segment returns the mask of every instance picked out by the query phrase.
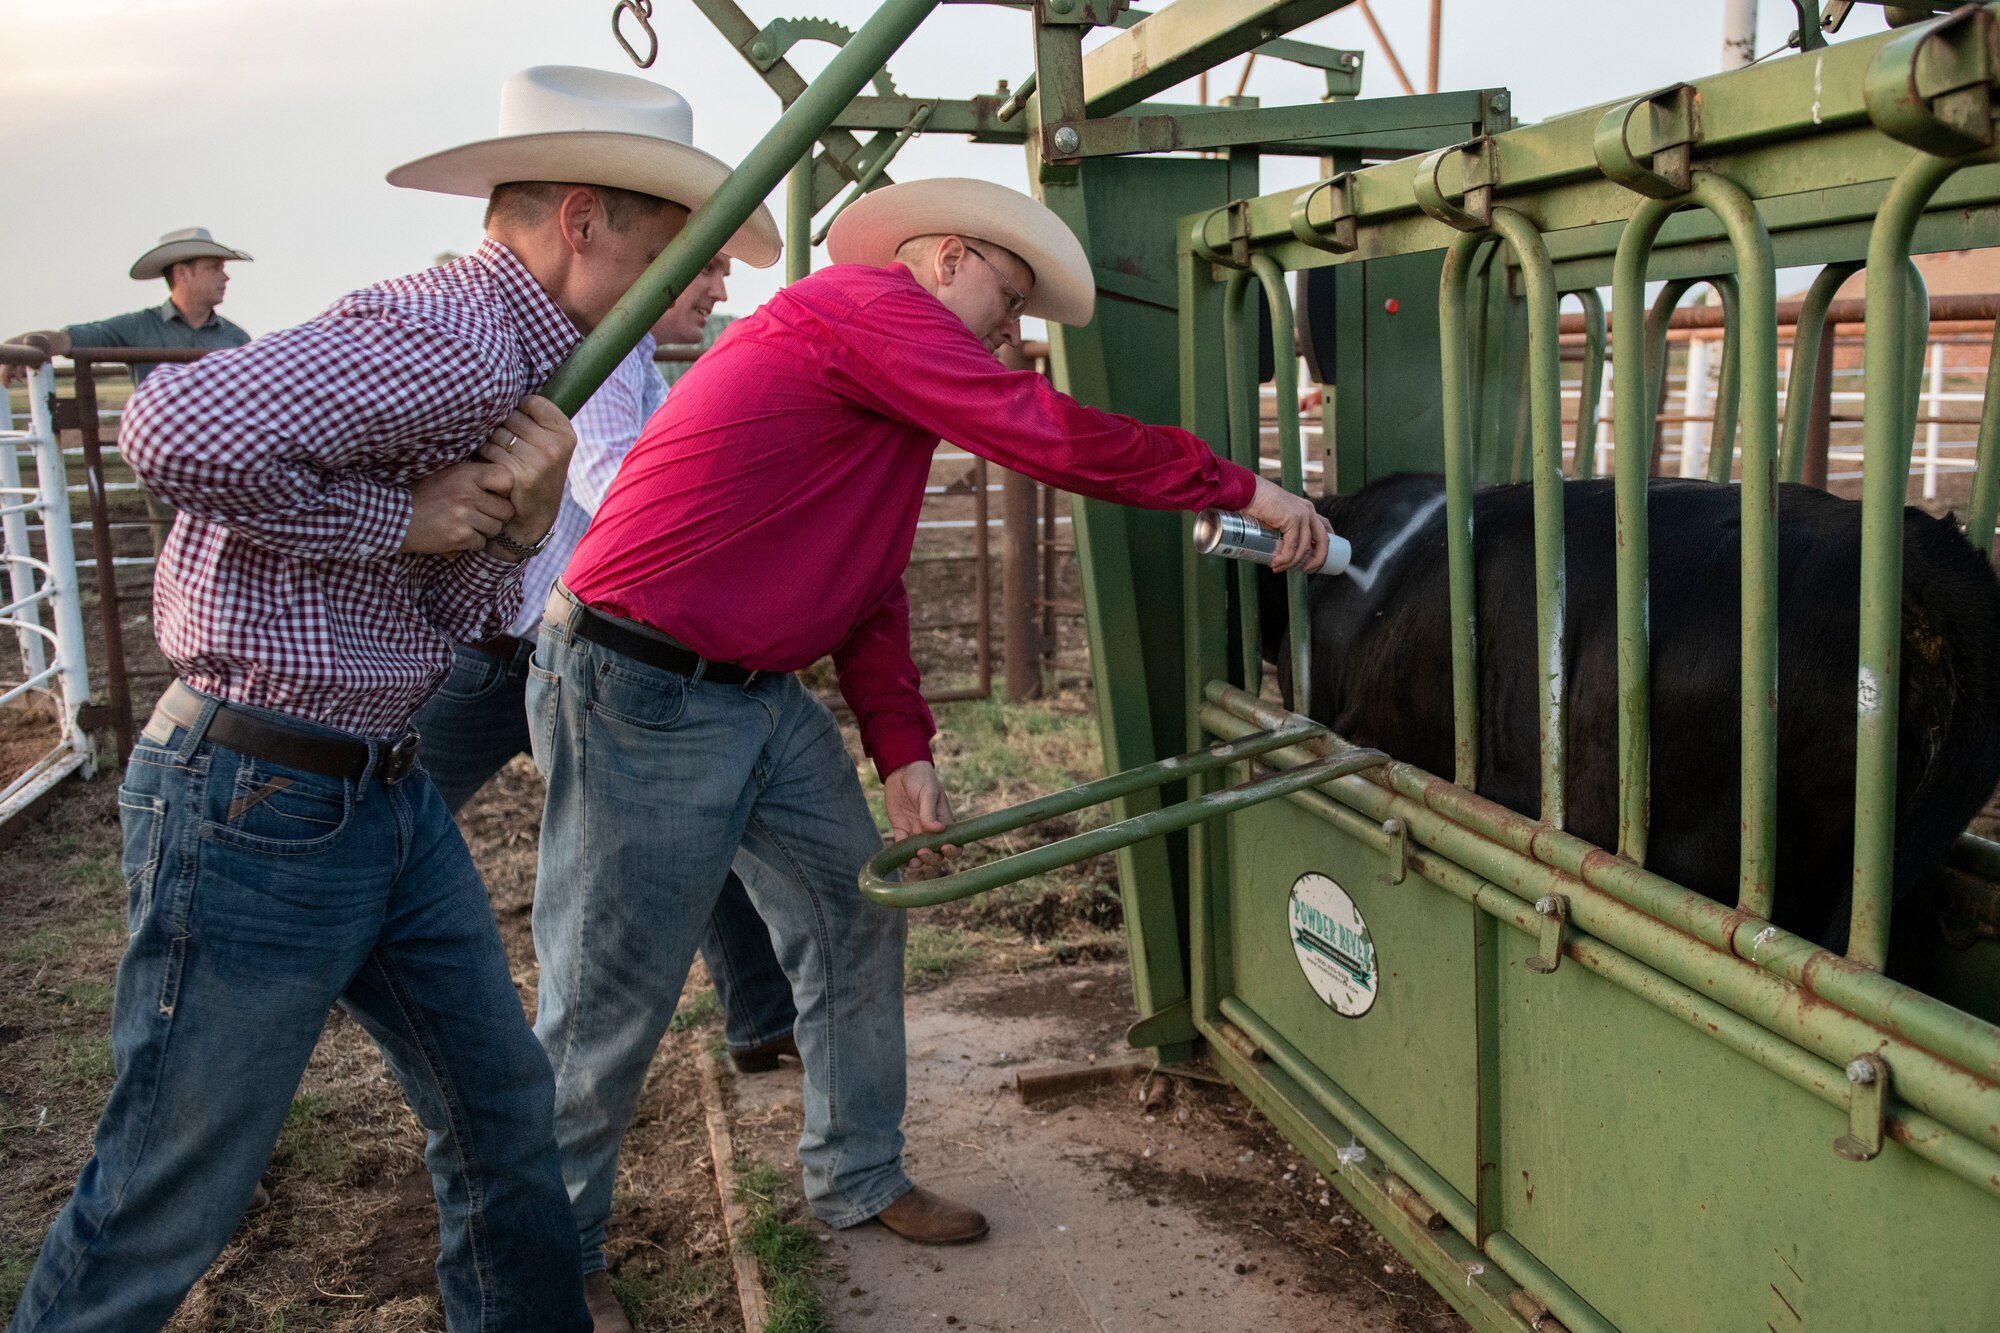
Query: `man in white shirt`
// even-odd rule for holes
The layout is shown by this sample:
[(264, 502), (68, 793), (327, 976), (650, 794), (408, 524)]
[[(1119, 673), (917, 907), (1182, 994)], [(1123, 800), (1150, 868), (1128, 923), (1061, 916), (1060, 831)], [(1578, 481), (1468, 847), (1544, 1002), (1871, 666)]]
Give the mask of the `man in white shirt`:
[[(523, 576), (522, 604), (506, 634), (474, 644), (456, 645), (451, 675), (417, 715), (415, 725), (423, 739), (423, 765), (454, 814), (513, 757), (530, 749), (524, 700), (529, 666), (544, 602), (639, 433), (670, 392), (653, 361), (656, 343), (691, 344), (702, 342), (710, 314), (724, 298), (732, 261), (718, 254), (572, 420), (578, 439), (559, 513), (547, 546), (530, 560)], [(745, 1073), (776, 1069), (780, 1055), (797, 1055), (792, 1032), (796, 1015), (790, 986), (773, 952), (768, 931), (734, 872), (730, 873), (700, 949), (725, 1017), (725, 1039), (733, 1063)]]

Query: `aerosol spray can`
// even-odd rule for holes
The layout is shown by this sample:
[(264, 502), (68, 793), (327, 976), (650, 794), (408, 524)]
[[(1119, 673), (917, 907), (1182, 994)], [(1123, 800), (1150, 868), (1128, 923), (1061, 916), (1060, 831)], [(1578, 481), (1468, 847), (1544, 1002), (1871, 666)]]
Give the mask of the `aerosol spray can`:
[[(1242, 514), (1216, 509), (1206, 509), (1197, 515), (1193, 531), (1193, 542), (1197, 553), (1243, 560), (1267, 566), (1271, 564), (1280, 541), (1279, 534)], [(1337, 535), (1329, 534), (1326, 556), (1319, 568), (1310, 572), (1322, 575), (1339, 575), (1347, 570), (1352, 554), (1350, 543)]]

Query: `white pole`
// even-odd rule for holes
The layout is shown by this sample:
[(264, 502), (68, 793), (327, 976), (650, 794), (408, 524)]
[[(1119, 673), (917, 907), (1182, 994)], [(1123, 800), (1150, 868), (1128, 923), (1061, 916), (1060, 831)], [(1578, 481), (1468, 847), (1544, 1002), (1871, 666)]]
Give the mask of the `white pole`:
[(1613, 437), (1613, 405), (1611, 389), (1612, 378), (1608, 361), (1601, 379), (1597, 419), (1597, 435), (1593, 446), (1595, 455), (1592, 471), (1594, 478), (1607, 475), (1607, 455), (1611, 452)]
[(54, 368), (45, 362), (31, 378), (31, 413), (54, 624), (62, 685), (64, 737), (71, 749), (84, 756), (83, 776), (92, 775), (91, 741), (79, 724), (79, 715), (90, 694), (77, 571), (74, 556), (66, 464), (50, 410), (54, 395)]
[(1755, 61), (1754, 51), (1756, 28), (1757, 0), (1725, 0), (1721, 70), (1726, 71), (1747, 67)]
[(1940, 342), (1933, 342), (1930, 347), (1928, 410), (1929, 422), (1926, 428), (1926, 457), (1923, 495), (1926, 500), (1935, 500), (1937, 495), (1940, 455), (1941, 425), (1940, 421), (1944, 376), (1945, 346)]
[[(0, 542), (4, 542), (4, 562), (7, 567), (9, 599), (16, 604), (25, 602), (37, 591), (28, 514), (16, 511), (7, 513), (0, 521)], [(25, 441), (13, 435), (10, 424), (7, 437), (0, 437), (0, 505), (10, 509), (30, 498), (31, 492), (22, 487), (18, 444), (35, 442), (31, 437)], [(20, 644), (25, 680), (40, 675), (46, 665), (45, 642), (41, 636), (29, 631), (17, 635)], [(24, 619), (38, 619), (38, 608), (24, 604), (18, 614)]]
[(1679, 473), (1682, 478), (1698, 478), (1703, 476), (1710, 431), (1709, 423), (1692, 419), (1709, 408), (1708, 386), (1711, 348), (1710, 340), (1695, 336), (1690, 338), (1683, 404)]

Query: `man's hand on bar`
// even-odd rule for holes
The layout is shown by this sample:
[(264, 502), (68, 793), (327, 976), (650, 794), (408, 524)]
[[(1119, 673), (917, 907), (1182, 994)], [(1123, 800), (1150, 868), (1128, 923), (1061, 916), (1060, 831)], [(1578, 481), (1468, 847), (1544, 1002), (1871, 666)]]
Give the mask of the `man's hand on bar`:
[[(951, 823), (952, 811), (933, 764), (925, 760), (903, 765), (890, 773), (883, 783), (885, 811), (889, 820), (892, 839), (898, 840), (918, 834), (941, 831)], [(937, 870), (947, 860), (957, 859), (960, 851), (955, 845), (919, 852), (910, 865), (920, 872)], [(908, 876), (912, 878), (926, 877), (919, 873)]]
[(506, 469), (513, 481), (506, 494), (514, 510), (504, 529), (507, 537), (522, 546), (532, 546), (548, 532), (555, 522), (576, 437), (570, 421), (549, 399), (531, 394), (490, 436), (475, 455), (486, 462)]

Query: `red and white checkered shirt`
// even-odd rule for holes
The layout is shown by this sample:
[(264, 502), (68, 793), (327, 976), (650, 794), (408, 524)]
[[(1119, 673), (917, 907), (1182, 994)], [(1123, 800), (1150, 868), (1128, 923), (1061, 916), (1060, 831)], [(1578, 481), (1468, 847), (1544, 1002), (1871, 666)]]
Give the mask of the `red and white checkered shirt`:
[(454, 559), (398, 553), (411, 518), (410, 483), (446, 465), (466, 459), (581, 339), (577, 329), (506, 246), (490, 239), (464, 260), (354, 292), (309, 322), (150, 376), (125, 411), (120, 451), (146, 485), (180, 511), (155, 577), (155, 618), (160, 645), (185, 682), (220, 697), (372, 737), (397, 735), (449, 670), (452, 643), (482, 640), (504, 630), (519, 604), (521, 566), (474, 553)]

